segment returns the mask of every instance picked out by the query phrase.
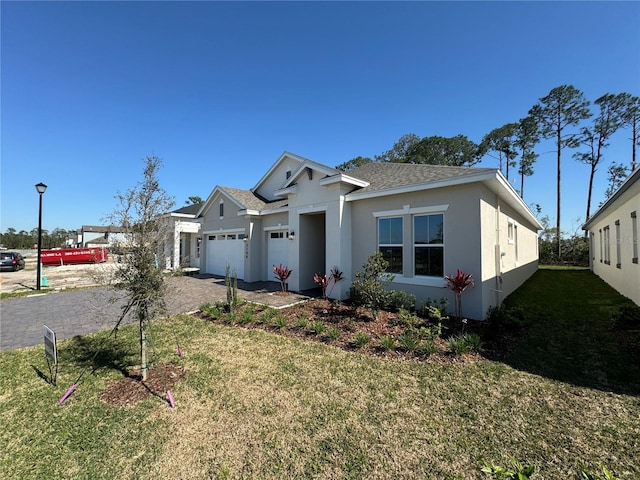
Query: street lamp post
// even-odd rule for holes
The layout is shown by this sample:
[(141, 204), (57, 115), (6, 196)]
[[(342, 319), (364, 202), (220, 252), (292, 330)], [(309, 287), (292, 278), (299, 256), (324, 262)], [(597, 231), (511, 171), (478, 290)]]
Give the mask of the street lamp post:
[(42, 235), (42, 195), (46, 190), (48, 186), (41, 182), (34, 186), (39, 194), (39, 210), (38, 233), (38, 241), (37, 260), (37, 264), (36, 268), (37, 272), (37, 278), (36, 289), (39, 290), (41, 289), (41, 257)]

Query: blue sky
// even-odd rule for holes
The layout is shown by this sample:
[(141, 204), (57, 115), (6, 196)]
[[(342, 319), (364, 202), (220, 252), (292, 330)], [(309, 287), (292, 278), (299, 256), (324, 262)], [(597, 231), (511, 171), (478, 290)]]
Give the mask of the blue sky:
[[(180, 208), (192, 194), (206, 198), (216, 185), (251, 188), (284, 150), (333, 166), (360, 155), (372, 157), (387, 150), (404, 134), (453, 136), (461, 133), (477, 143), (490, 130), (526, 116), (528, 109), (555, 87), (571, 83), (593, 101), (604, 93), (628, 92), (640, 96), (640, 2), (279, 2), (1, 2), (1, 232), (10, 227), (29, 231), (38, 225), (38, 195), (33, 185), (41, 181), (50, 186), (44, 195), (43, 229), (73, 229), (98, 224), (115, 208), (114, 194), (135, 185), (141, 179), (144, 156), (155, 154), (164, 160), (159, 182)], [(562, 229), (574, 232), (584, 219), (589, 168), (572, 159), (570, 150), (563, 153)], [(555, 218), (555, 157), (552, 144), (541, 142), (534, 176), (525, 179), (525, 202), (541, 204), (543, 215)], [(629, 165), (631, 148), (628, 130), (614, 136), (596, 180), (592, 213), (602, 199), (606, 186), (606, 165), (613, 160)], [(487, 157), (480, 166), (497, 167), (497, 161)]]

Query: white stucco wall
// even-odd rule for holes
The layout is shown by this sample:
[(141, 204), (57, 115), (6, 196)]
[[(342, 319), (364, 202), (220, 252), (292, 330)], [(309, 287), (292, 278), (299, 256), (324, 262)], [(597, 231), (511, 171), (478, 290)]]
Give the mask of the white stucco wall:
[[(250, 220), (244, 217), (238, 215), (239, 206), (232, 200), (220, 192), (217, 192), (211, 200), (211, 206), (204, 213), (201, 219), (202, 225), (201, 227), (202, 237), (200, 259), (200, 268), (202, 273), (213, 273), (207, 271), (207, 254), (208, 236), (223, 233), (230, 231), (249, 235), (251, 227)], [(238, 277), (248, 282), (252, 271), (249, 267), (249, 264), (245, 261), (244, 271), (238, 272)], [(220, 200), (224, 201), (224, 214), (222, 219), (219, 214), (219, 208)]]
[[(640, 224), (640, 181), (636, 181), (628, 190), (609, 206), (602, 211), (598, 212), (598, 216), (593, 218), (588, 228), (589, 236), (594, 239), (591, 244), (592, 249), (590, 257), (592, 271), (623, 295), (640, 305), (640, 263), (634, 263), (634, 242), (636, 242), (636, 253)], [(610, 262), (606, 263), (604, 252), (606, 245), (604, 241), (604, 230), (607, 226), (609, 230), (609, 248)], [(632, 217), (635, 211), (635, 233), (634, 231), (634, 221)], [(618, 226), (621, 235), (616, 234)], [(620, 255), (618, 260), (618, 246)], [(620, 223), (617, 227), (616, 222)]]
[(286, 183), (287, 179), (286, 175), (287, 171), (293, 172), (300, 166), (301, 162), (298, 160), (288, 156), (284, 156), (279, 163), (276, 164), (271, 172), (263, 179), (256, 192), (264, 198), (271, 201), (279, 199), (275, 197), (274, 192), (282, 187)]
[(291, 241), (290, 262), (294, 269), (289, 284), (292, 290), (318, 287), (313, 281), (313, 275), (320, 272), (329, 275), (332, 268), (336, 267), (343, 273), (346, 280), (329, 287), (331, 297), (337, 299), (347, 299), (350, 285), (352, 246), (351, 204), (345, 201), (345, 194), (353, 190), (352, 186), (339, 183), (322, 186), (321, 181), (326, 175), (314, 170), (310, 179), (305, 170), (296, 180), (296, 193), (289, 197), (289, 222), (290, 230), (296, 232), (295, 240)]
[[(352, 265), (353, 276), (362, 269), (369, 256), (377, 250), (377, 216), (403, 217), (404, 236), (403, 261), (403, 275), (397, 274), (390, 288), (397, 290), (403, 290), (416, 296), (417, 306), (430, 299), (435, 301), (445, 297), (449, 302), (450, 310), (453, 311), (453, 294), (446, 286), (444, 278), (414, 276), (413, 271), (413, 216), (423, 214), (423, 209), (433, 209), (432, 213), (444, 213), (444, 274), (454, 274), (458, 268), (467, 273), (471, 273), (476, 280), (481, 278), (481, 256), (479, 194), (478, 187), (472, 185), (451, 187), (441, 189), (354, 201), (352, 207), (353, 230), (352, 247), (353, 254)], [(464, 293), (463, 309), (466, 316), (473, 318), (482, 318), (481, 288), (470, 288)]]
[(520, 215), (493, 193), (486, 189), (482, 189), (482, 195), (480, 201), (480, 209), (482, 221), (482, 278), (483, 300), (482, 310), (486, 313), (490, 307), (499, 306), (506, 297), (526, 281), (538, 269), (538, 239), (536, 226)]
[[(463, 314), (469, 318), (484, 319), (489, 307), (498, 304), (505, 296), (516, 288), (537, 269), (537, 233), (530, 224), (502, 204), (502, 212), (496, 210), (498, 199), (481, 183), (465, 185), (352, 202), (352, 250), (353, 254), (352, 267), (353, 275), (362, 268), (368, 257), (377, 250), (377, 216), (402, 216), (404, 228), (403, 275), (396, 275), (390, 288), (409, 292), (416, 296), (418, 306), (428, 299), (437, 300), (443, 297), (448, 299), (450, 312), (454, 309), (453, 294), (446, 286), (444, 278), (413, 276), (413, 216), (421, 214), (425, 209), (433, 208), (435, 213), (441, 210), (444, 214), (444, 274), (455, 274), (457, 269), (473, 275), (476, 287), (466, 289), (463, 298)], [(518, 243), (508, 243), (507, 232), (509, 218), (517, 225)], [(498, 285), (505, 294), (500, 298), (496, 292)], [(502, 282), (496, 278), (498, 267), (502, 273)], [(516, 245), (519, 251), (517, 261), (515, 255)], [(500, 226), (500, 230), (496, 230), (496, 221)]]

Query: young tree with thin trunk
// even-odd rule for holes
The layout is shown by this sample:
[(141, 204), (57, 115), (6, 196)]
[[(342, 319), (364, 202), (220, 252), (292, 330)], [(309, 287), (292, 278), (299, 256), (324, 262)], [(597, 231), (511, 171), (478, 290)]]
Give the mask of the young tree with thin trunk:
[[(557, 210), (556, 221), (557, 231), (560, 232), (561, 214), (561, 153), (564, 148), (574, 148), (578, 145), (574, 133), (567, 132), (567, 128), (578, 125), (581, 121), (590, 117), (589, 102), (581, 91), (570, 85), (562, 85), (551, 90), (547, 96), (540, 98), (539, 103), (533, 106), (529, 113), (537, 122), (540, 129), (541, 137), (545, 139), (555, 139), (557, 155)], [(557, 237), (557, 250), (558, 258), (561, 258), (561, 246), (560, 235)]]
[(480, 144), (483, 150), (490, 156), (497, 158), (489, 152), (496, 152), (500, 171), (504, 173), (508, 181), (509, 179), (509, 167), (516, 167), (515, 159), (517, 156), (517, 151), (515, 143), (516, 139), (516, 129), (519, 125), (515, 123), (508, 123), (493, 130), (484, 136)]
[(629, 127), (631, 131), (632, 151), (631, 168), (632, 173), (638, 165), (636, 157), (636, 147), (640, 146), (640, 97), (626, 93), (622, 93), (621, 96), (624, 104), (623, 111), (623, 127)]
[(520, 175), (520, 195), (524, 199), (524, 177), (533, 175), (533, 165), (539, 155), (533, 151), (540, 138), (537, 122), (533, 117), (529, 116), (519, 121), (515, 130), (516, 139), (514, 145), (520, 152), (520, 159), (518, 172)]
[(590, 218), (590, 209), (592, 197), (593, 183), (597, 169), (603, 157), (603, 150), (609, 145), (608, 140), (624, 123), (623, 115), (624, 100), (621, 95), (605, 94), (593, 102), (600, 107), (600, 111), (593, 121), (592, 125), (588, 126), (582, 128), (577, 138), (580, 144), (586, 147), (586, 151), (577, 152), (572, 156), (577, 160), (590, 166), (590, 172), (585, 220)]
[(159, 216), (170, 211), (175, 203), (160, 186), (157, 175), (163, 161), (154, 155), (146, 158), (142, 181), (124, 193), (118, 192), (115, 197), (118, 202), (116, 209), (109, 217), (112, 223), (122, 227), (126, 238), (126, 254), (114, 273), (113, 284), (116, 289), (124, 291), (128, 300), (123, 310), (122, 318), (132, 312), (138, 320), (140, 335), (141, 369), (142, 380), (146, 380), (148, 372), (148, 353), (147, 349), (149, 328), (151, 320), (167, 312), (164, 301), (165, 287), (163, 272), (160, 266), (164, 264), (164, 259), (159, 258), (162, 245), (167, 233), (165, 223), (158, 221)]

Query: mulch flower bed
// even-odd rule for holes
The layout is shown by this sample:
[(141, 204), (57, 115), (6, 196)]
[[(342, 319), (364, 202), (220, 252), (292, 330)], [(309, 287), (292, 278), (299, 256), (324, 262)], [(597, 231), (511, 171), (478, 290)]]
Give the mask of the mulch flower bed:
[[(360, 307), (355, 307), (346, 302), (318, 298), (271, 312), (271, 318), (263, 319), (267, 307), (244, 304), (239, 306), (231, 321), (227, 313), (217, 318), (212, 318), (205, 311), (194, 314), (204, 320), (222, 324), (232, 324), (249, 328), (256, 328), (286, 336), (325, 343), (346, 350), (379, 356), (434, 362), (447, 362), (476, 361), (482, 357), (477, 354), (452, 355), (447, 349), (447, 342), (438, 336), (432, 340), (438, 352), (426, 353), (420, 350), (409, 352), (397, 345), (392, 349), (383, 348), (380, 343), (380, 338), (386, 336), (396, 339), (405, 332), (405, 327), (399, 319), (399, 312), (379, 311), (375, 317), (370, 310)], [(243, 312), (247, 309), (253, 309), (252, 321), (243, 321)], [(449, 333), (454, 332), (453, 321), (443, 320), (443, 325), (447, 324)], [(337, 329), (339, 333), (338, 338), (332, 338), (330, 329)], [(370, 338), (365, 344), (359, 343), (363, 336)], [(277, 322), (277, 318), (283, 318), (287, 323)], [(301, 325), (301, 319), (306, 320), (306, 325)], [(316, 331), (318, 326), (322, 329), (321, 333)]]
[(140, 374), (140, 370), (133, 371), (127, 376), (121, 379), (111, 382), (104, 391), (100, 394), (100, 398), (103, 402), (114, 405), (123, 406), (133, 405), (152, 396), (156, 396), (166, 400), (166, 391), (171, 389), (184, 375), (183, 368), (174, 364), (169, 363), (160, 365), (154, 365), (149, 368), (147, 380), (143, 381)]

